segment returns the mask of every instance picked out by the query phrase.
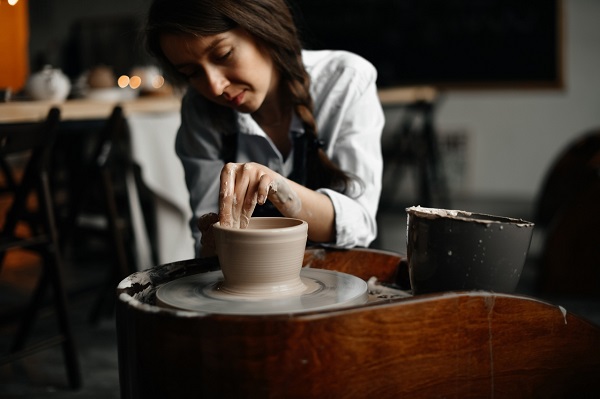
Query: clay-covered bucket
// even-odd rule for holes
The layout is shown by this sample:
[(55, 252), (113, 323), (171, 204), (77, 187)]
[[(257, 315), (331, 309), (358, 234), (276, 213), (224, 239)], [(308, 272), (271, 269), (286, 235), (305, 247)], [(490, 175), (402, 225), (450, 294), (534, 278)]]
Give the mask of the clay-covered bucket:
[(409, 273), (413, 294), (421, 294), (446, 291), (475, 290), (482, 290), (506, 293), (513, 293), (519, 281), (531, 240), (534, 224), (524, 220), (462, 211), (415, 207), (411, 207), (407, 210), (407, 256), (409, 264)]

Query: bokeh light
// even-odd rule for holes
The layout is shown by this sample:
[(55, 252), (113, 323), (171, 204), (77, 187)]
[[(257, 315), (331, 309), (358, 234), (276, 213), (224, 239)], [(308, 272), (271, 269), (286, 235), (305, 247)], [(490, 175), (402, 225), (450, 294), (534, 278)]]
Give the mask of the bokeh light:
[(164, 85), (165, 81), (164, 77), (160, 75), (158, 75), (154, 77), (152, 81), (152, 87), (156, 89), (158, 89), (162, 87)]
[(127, 87), (130, 81), (130, 80), (129, 76), (125, 75), (123, 75), (119, 77), (117, 82), (119, 87), (123, 88)]
[(129, 83), (129, 84), (132, 89), (136, 89), (140, 87), (141, 83), (141, 79), (139, 76), (135, 75), (133, 76), (131, 76)]

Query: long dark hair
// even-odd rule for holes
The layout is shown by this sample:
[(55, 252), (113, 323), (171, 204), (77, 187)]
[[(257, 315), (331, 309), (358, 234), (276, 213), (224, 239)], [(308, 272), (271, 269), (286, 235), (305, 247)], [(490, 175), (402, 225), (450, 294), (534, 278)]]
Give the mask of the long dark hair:
[(293, 108), (305, 127), (308, 146), (306, 165), (308, 169), (306, 186), (312, 189), (327, 187), (343, 192), (347, 191), (351, 178), (331, 161), (320, 147), (317, 134), (317, 128), (313, 113), (313, 101), (309, 91), (310, 78), (303, 65), (301, 55), (302, 45), (290, 9), (284, 0), (154, 0), (148, 14), (145, 35), (147, 49), (160, 63), (166, 74), (180, 83), (183, 79), (168, 61), (164, 54), (160, 45), (160, 36), (165, 33), (186, 34), (197, 36), (215, 35), (235, 28), (240, 27), (255, 37), (269, 53), (280, 74), (282, 84), (289, 93)]

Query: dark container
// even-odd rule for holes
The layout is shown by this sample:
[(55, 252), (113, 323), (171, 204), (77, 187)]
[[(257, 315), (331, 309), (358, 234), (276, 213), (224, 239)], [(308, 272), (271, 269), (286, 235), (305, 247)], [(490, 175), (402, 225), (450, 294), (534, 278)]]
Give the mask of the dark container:
[(462, 211), (415, 207), (406, 208), (408, 216), (407, 223), (407, 254), (411, 287), (414, 295), (447, 291), (481, 290), (505, 293), (512, 293), (518, 284), (530, 245), (534, 224), (524, 220)]

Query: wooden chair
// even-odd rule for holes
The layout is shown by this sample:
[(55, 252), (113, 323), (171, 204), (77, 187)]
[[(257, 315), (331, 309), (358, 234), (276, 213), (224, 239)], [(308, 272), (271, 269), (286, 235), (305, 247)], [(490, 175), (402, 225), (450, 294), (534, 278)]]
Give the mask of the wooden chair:
[[(215, 259), (195, 259), (160, 266), (128, 277), (117, 288), (117, 325), (121, 395), (123, 399), (142, 398), (183, 397), (192, 392), (198, 397), (297, 398), (427, 398), (436, 397), (461, 398), (529, 398), (598, 397), (600, 393), (600, 328), (560, 307), (531, 298), (490, 292), (452, 292), (403, 298), (373, 299), (363, 305), (301, 314), (267, 315), (225, 315), (184, 312), (155, 306), (155, 292), (160, 286), (180, 277), (219, 269)], [(394, 284), (400, 256), (371, 250), (335, 250), (319, 248), (306, 250), (305, 266), (341, 271), (365, 278), (375, 277), (383, 283)]]
[(600, 167), (600, 129), (595, 129), (587, 132), (578, 137), (566, 146), (554, 161), (545, 176), (536, 200), (534, 212), (534, 220), (537, 227), (548, 227), (554, 216), (570, 203), (573, 198), (577, 197), (579, 192), (586, 190), (589, 183), (596, 180), (598, 176), (597, 172)]
[[(40, 254), (42, 262), (42, 273), (29, 305), (24, 314), (9, 354), (0, 359), (2, 364), (15, 361), (20, 358), (55, 345), (62, 345), (69, 383), (72, 388), (81, 387), (81, 374), (75, 342), (71, 329), (67, 305), (67, 297), (63, 281), (63, 266), (59, 248), (57, 230), (55, 223), (53, 202), (49, 184), (48, 164), (60, 117), (58, 108), (52, 108), (44, 122), (0, 126), (0, 158), (5, 182), (4, 191), (13, 197), (0, 232), (0, 271), (8, 250), (29, 250)], [(58, 322), (59, 335), (36, 344), (26, 345), (34, 323), (43, 304), (48, 286), (52, 288), (52, 302)], [(15, 168), (10, 162), (16, 157), (23, 162)]]
[(63, 244), (66, 245), (82, 235), (99, 237), (107, 241), (111, 256), (109, 269), (90, 314), (90, 320), (94, 322), (98, 321), (104, 309), (114, 309), (106, 303), (108, 298), (111, 302), (115, 299), (112, 294), (117, 283), (125, 277), (133, 272), (132, 236), (126, 182), (126, 175), (133, 167), (132, 162), (128, 155), (127, 142), (127, 124), (122, 107), (116, 106), (98, 133), (90, 156), (81, 167), (79, 173), (74, 174), (72, 185), (75, 189), (71, 193), (67, 204), (68, 212), (66, 218), (61, 222), (60, 229)]
[(585, 133), (569, 144), (557, 158), (546, 175), (536, 202), (534, 220), (537, 228), (544, 232), (544, 241), (538, 263), (538, 285), (539, 293), (545, 295), (562, 295), (600, 297), (600, 232), (598, 228), (600, 221), (600, 138), (600, 128)]
[(558, 210), (546, 230), (541, 254), (538, 263), (538, 288), (541, 295), (558, 296), (565, 295), (577, 298), (600, 298), (600, 209), (598, 209), (600, 202), (600, 174), (596, 179), (587, 183), (578, 194), (571, 198), (568, 205)]

